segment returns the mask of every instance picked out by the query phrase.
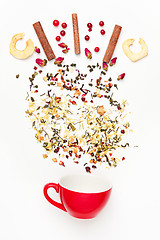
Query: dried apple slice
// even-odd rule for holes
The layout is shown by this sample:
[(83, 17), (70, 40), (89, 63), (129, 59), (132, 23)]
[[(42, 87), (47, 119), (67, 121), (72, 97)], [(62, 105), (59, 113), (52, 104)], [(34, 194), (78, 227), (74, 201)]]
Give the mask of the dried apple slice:
[(142, 49), (141, 50), (139, 53), (133, 53), (130, 49), (129, 47), (133, 44), (134, 40), (135, 39), (128, 39), (123, 42), (122, 46), (123, 50), (126, 55), (131, 61), (135, 62), (139, 60), (148, 55), (148, 49), (147, 45), (143, 39), (141, 38), (139, 38), (139, 42), (141, 46)]
[(24, 35), (24, 33), (20, 33), (18, 34), (17, 34), (13, 36), (9, 47), (11, 55), (12, 55), (16, 58), (21, 59), (25, 59), (29, 57), (33, 54), (34, 50), (34, 45), (31, 39), (28, 39), (26, 42), (26, 48), (23, 50), (18, 50), (16, 47), (16, 45), (17, 41), (23, 39)]

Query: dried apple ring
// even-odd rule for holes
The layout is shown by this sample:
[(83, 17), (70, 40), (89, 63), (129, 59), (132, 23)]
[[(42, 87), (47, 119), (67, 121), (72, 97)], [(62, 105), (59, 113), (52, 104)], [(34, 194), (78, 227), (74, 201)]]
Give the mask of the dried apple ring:
[(13, 36), (9, 47), (11, 55), (12, 55), (16, 58), (21, 59), (25, 59), (29, 57), (33, 54), (34, 50), (34, 45), (31, 39), (28, 39), (26, 42), (26, 48), (23, 50), (19, 50), (16, 48), (16, 44), (19, 40), (23, 39), (24, 35), (24, 33), (20, 33), (18, 34), (17, 34)]
[(148, 55), (148, 49), (147, 45), (143, 39), (141, 38), (139, 38), (139, 42), (141, 46), (142, 49), (141, 50), (139, 53), (133, 53), (130, 49), (129, 47), (133, 44), (134, 40), (135, 39), (128, 39), (123, 42), (122, 46), (123, 50), (126, 55), (131, 61), (135, 62), (139, 60)]

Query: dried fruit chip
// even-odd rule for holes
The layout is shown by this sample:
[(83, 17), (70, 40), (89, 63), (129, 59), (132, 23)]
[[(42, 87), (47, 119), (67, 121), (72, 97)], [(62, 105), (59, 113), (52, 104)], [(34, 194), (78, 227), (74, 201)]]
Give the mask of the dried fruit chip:
[(128, 39), (123, 42), (122, 46), (123, 50), (126, 55), (131, 61), (135, 62), (139, 60), (148, 55), (148, 49), (147, 45), (143, 39), (141, 38), (140, 37), (139, 42), (140, 44), (142, 49), (141, 50), (139, 53), (133, 53), (130, 49), (129, 47), (133, 44), (134, 40), (135, 39)]
[(23, 39), (24, 35), (24, 33), (20, 33), (18, 34), (17, 34), (13, 36), (9, 46), (10, 52), (15, 58), (21, 59), (25, 59), (31, 56), (34, 52), (34, 45), (31, 39), (28, 39), (26, 42), (26, 48), (23, 50), (18, 50), (16, 47), (16, 45), (17, 41)]
[(99, 106), (97, 110), (97, 113), (101, 116), (102, 116), (107, 112), (105, 111), (103, 106)]

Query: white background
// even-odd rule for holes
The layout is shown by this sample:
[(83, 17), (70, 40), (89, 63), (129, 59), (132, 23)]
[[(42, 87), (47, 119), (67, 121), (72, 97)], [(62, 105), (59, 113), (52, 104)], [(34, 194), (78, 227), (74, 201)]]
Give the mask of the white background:
[[(137, 0), (130, 2), (126, 0), (102, 1), (48, 1), (16, 1), (6, 0), (1, 5), (0, 24), (1, 22), (0, 45), (0, 124), (0, 218), (1, 222), (0, 239), (5, 240), (29, 240), (55, 239), (59, 240), (86, 239), (90, 240), (99, 239), (119, 240), (160, 239), (159, 228), (160, 200), (159, 196), (160, 166), (159, 146), (160, 142), (159, 109), (160, 100), (159, 93), (160, 89), (159, 68), (160, 38), (160, 22), (158, 0), (148, 1)], [(71, 217), (67, 214), (49, 204), (43, 195), (43, 186), (49, 182), (57, 182), (65, 173), (84, 172), (76, 166), (67, 164), (66, 168), (56, 165), (50, 160), (43, 160), (41, 146), (37, 144), (29, 122), (25, 117), (25, 99), (28, 86), (28, 77), (32, 71), (34, 65), (35, 55), (24, 61), (17, 60), (9, 54), (9, 43), (12, 35), (21, 32), (25, 32), (25, 40), (30, 37), (36, 45), (40, 45), (32, 26), (33, 23), (40, 20), (45, 30), (49, 40), (56, 54), (60, 51), (57, 47), (55, 37), (61, 28), (55, 29), (52, 25), (53, 19), (58, 19), (62, 22), (68, 22), (67, 34), (64, 40), (70, 46), (71, 50), (66, 57), (80, 64), (83, 68), (88, 62), (84, 55), (84, 47), (88, 46), (92, 49), (96, 46), (100, 46), (101, 50), (99, 54), (93, 53), (93, 60), (101, 62), (115, 23), (121, 25), (123, 29), (114, 56), (118, 56), (118, 62), (114, 69), (119, 73), (125, 72), (126, 76), (120, 87), (121, 96), (128, 100), (130, 109), (132, 113), (133, 142), (140, 147), (129, 149), (126, 154), (128, 158), (115, 169), (108, 171), (101, 170), (96, 174), (110, 175), (113, 183), (113, 191), (109, 202), (104, 210), (93, 220), (79, 220)], [(122, 42), (128, 38), (136, 38), (134, 49), (136, 52), (140, 49), (138, 43), (139, 36), (145, 40), (149, 48), (149, 56), (134, 64), (125, 56), (122, 50)], [(73, 43), (71, 17), (72, 12), (78, 12), (82, 52), (81, 56), (75, 56), (73, 50)], [(91, 38), (90, 43), (86, 43), (83, 38), (87, 32), (86, 25), (89, 21), (94, 24), (94, 31), (90, 34)], [(106, 35), (102, 37), (99, 33), (98, 23), (101, 19), (105, 22)], [(53, 62), (47, 65), (54, 68)], [(14, 78), (19, 73), (20, 79)], [(24, 41), (19, 47), (25, 46)], [(58, 197), (53, 194), (54, 198), (58, 200)], [(45, 57), (43, 51), (41, 56)]]

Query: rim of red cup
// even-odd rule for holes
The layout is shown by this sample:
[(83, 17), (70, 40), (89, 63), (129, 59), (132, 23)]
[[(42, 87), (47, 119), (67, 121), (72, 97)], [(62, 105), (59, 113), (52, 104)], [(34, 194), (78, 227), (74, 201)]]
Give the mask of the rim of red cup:
[[(69, 174), (64, 176), (60, 179), (59, 184), (60, 186), (68, 190), (79, 193), (87, 193), (85, 194), (100, 193), (105, 192), (111, 190), (113, 186), (112, 185), (109, 179), (105, 178), (101, 176), (88, 175), (82, 174)], [(83, 182), (85, 182), (85, 186), (86, 190), (84, 189), (83, 191), (84, 184), (82, 187), (82, 181), (81, 183), (79, 182), (83, 180)], [(80, 187), (79, 190), (77, 185), (80, 183), (81, 189)], [(89, 186), (89, 182), (87, 180), (92, 181), (92, 184), (91, 181)], [(67, 181), (67, 183), (64, 182)], [(68, 181), (67, 179), (68, 177)], [(86, 180), (86, 182), (84, 181)], [(96, 183), (96, 187), (95, 185)]]

